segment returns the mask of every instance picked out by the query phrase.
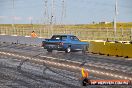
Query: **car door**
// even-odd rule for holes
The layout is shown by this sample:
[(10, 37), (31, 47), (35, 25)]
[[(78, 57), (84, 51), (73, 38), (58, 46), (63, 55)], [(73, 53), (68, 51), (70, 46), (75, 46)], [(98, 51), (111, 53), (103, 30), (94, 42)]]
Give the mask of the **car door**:
[(71, 42), (71, 49), (74, 50), (81, 50), (82, 48), (81, 49), (82, 45), (79, 39), (75, 36), (70, 36)]

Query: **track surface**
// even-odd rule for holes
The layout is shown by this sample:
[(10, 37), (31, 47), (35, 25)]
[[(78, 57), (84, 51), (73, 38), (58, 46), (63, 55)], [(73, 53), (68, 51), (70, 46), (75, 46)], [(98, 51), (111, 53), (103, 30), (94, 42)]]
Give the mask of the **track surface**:
[[(43, 69), (45, 69), (45, 66), (31, 63), (27, 62), (22, 66), (22, 70), (20, 71), (16, 69), (16, 68), (20, 62), (20, 60), (18, 60), (18, 58), (6, 56), (7, 55), (0, 55), (0, 83), (1, 81), (0, 87), (4, 88), (21, 88), (45, 88), (49, 87), (54, 88), (73, 88), (81, 87), (80, 83), (78, 79), (80, 76), (80, 72), (76, 72), (68, 70), (66, 70), (50, 67), (50, 70), (49, 68), (43, 72)], [(5, 43), (1, 43), (0, 46), (0, 51), (4, 51), (22, 55), (27, 56), (31, 56), (31, 57), (35, 55), (40, 54), (38, 58), (42, 59), (45, 57), (51, 57), (63, 60), (69, 61), (73, 61), (77, 62), (86, 63), (85, 65), (86, 68), (91, 69), (103, 71), (103, 72), (116, 73), (120, 75), (126, 76), (130, 78), (132, 77), (132, 60), (130, 59), (119, 58), (103, 56), (95, 55), (87, 53), (85, 55), (80, 52), (77, 52), (66, 54), (63, 52), (58, 52), (54, 51), (53, 53), (49, 53), (42, 48), (37, 46), (36, 47), (32, 46), (19, 45), (15, 44)], [(119, 78), (96, 74), (97, 73), (90, 73), (90, 79), (122, 79), (120, 78)], [(116, 88), (114, 85), (114, 87), (102, 86), (101, 88)], [(131, 88), (131, 86), (127, 87), (126, 86), (122, 87), (116, 87), (119, 88)], [(97, 87), (89, 86), (92, 88), (98, 88), (100, 87), (95, 86)]]
[(132, 60), (120, 58), (116, 58), (112, 57), (109, 58), (105, 56), (103, 57), (97, 56), (90, 54), (85, 54), (85, 55), (80, 52), (75, 52), (67, 54), (63, 53), (65, 52), (60, 52), (54, 51), (53, 53), (49, 53), (42, 48), (41, 47), (27, 46), (23, 45), (9, 44), (2, 44), (0, 47), (1, 49), (6, 50), (13, 52), (18, 52), (23, 54), (32, 55), (30, 56), (36, 55), (40, 53), (43, 53), (39, 56), (42, 57), (52, 57), (60, 59), (68, 60), (72, 61), (81, 62), (83, 63), (84, 62), (90, 66), (91, 66), (102, 69), (116, 71), (116, 72), (120, 72), (130, 75), (132, 75)]
[[(80, 86), (78, 80), (74, 77), (73, 73), (63, 70), (61, 70), (61, 72), (60, 71), (59, 69), (51, 68), (53, 70), (50, 70), (48, 69), (43, 72), (43, 70), (45, 67), (41, 65), (31, 64), (33, 63), (27, 63), (23, 66), (22, 70), (17, 70), (16, 68), (20, 61), (12, 59), (13, 58), (7, 59), (9, 57), (2, 56), (0, 57), (4, 59), (0, 59), (0, 87), (2, 88), (6, 87), (4, 88), (19, 88), (17, 87), (26, 88), (70, 88), (74, 87), (75, 88), (79, 88)], [(60, 72), (61, 74), (68, 73), (64, 75), (66, 76), (65, 77), (61, 76), (56, 73), (53, 72), (54, 70), (58, 72)], [(71, 77), (73, 78), (70, 78)]]

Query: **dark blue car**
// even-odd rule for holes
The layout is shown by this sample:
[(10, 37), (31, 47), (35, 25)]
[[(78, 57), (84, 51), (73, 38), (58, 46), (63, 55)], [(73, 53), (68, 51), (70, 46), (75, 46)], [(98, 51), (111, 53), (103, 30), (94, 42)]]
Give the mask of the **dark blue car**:
[(45, 50), (46, 48), (48, 52), (52, 52), (52, 50), (65, 51), (67, 53), (71, 52), (72, 51), (83, 51), (84, 52), (88, 50), (88, 45), (90, 45), (86, 42), (81, 42), (76, 36), (72, 35), (54, 35), (50, 38), (52, 39), (46, 39), (43, 41), (42, 42), (42, 46), (43, 46)]

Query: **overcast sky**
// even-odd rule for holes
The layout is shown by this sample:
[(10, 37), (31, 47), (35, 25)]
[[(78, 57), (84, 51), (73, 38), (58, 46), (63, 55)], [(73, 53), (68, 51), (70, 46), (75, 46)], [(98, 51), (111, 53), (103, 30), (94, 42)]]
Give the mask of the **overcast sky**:
[[(55, 1), (54, 10), (54, 17), (55, 17), (53, 21), (57, 23), (61, 23), (63, 21), (61, 21), (62, 19), (65, 24), (85, 24), (95, 22), (105, 21), (109, 21), (109, 22), (113, 21), (114, 16), (115, 0), (65, 0), (65, 8), (67, 8), (63, 11), (65, 14), (65, 16), (63, 20), (62, 17), (62, 9), (63, 3), (62, 5), (62, 0), (54, 0)], [(51, 10), (52, 6), (51, 2), (52, 0), (47, 0), (48, 6), (47, 11), (48, 16), (46, 16), (44, 15), (45, 9), (45, 5), (44, 1), (46, 0), (14, 0), (14, 10), (13, 7), (13, 3), (12, 5), (13, 0), (0, 0), (0, 23), (5, 23), (10, 24), (8, 23), (13, 23), (13, 15), (15, 20), (14, 24), (15, 23), (20, 23), (24, 24), (31, 23), (31, 19), (32, 19), (32, 23), (43, 23), (49, 15), (50, 19), (51, 17)], [(132, 4), (131, 6), (132, 0), (118, 0), (118, 12), (117, 21), (120, 22), (132, 22)]]

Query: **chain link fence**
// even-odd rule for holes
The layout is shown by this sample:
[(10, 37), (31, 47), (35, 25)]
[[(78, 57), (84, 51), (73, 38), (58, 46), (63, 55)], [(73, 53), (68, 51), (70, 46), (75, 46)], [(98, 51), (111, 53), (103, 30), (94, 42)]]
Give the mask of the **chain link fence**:
[[(62, 26), (63, 27), (59, 27), (55, 26), (51, 27), (50, 25), (42, 26), (44, 25), (39, 26), (41, 25), (36, 26), (38, 25), (32, 26), (34, 25), (30, 26), (6, 26), (2, 25), (4, 26), (0, 26), (0, 34), (11, 35), (26, 36), (30, 36), (32, 31), (36, 31), (34, 32), (39, 36), (37, 37), (49, 38), (53, 35), (51, 34), (71, 34), (75, 35), (80, 38), (78, 39), (85, 40), (105, 40), (114, 41), (114, 29), (102, 28), (104, 29), (99, 28), (101, 29), (76, 29), (78, 28), (73, 29), (69, 29)], [(131, 41), (132, 39), (132, 29), (125, 29), (119, 28), (121, 29), (117, 29), (116, 34), (116, 40), (119, 41)]]

